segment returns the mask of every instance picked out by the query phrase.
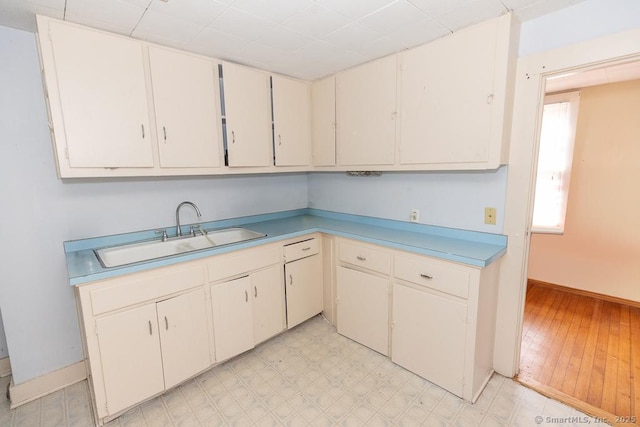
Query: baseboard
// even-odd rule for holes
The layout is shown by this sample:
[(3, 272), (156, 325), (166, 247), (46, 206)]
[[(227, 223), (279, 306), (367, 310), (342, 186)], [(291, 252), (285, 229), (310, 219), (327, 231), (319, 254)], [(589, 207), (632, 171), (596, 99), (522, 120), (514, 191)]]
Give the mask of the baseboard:
[(633, 307), (640, 308), (640, 302), (617, 297), (574, 288), (529, 278), (527, 281), (528, 289), (534, 285), (542, 286), (578, 295), (585, 296), (610, 302), (626, 305)]
[(0, 377), (5, 377), (11, 374), (11, 367), (9, 359), (9, 357), (5, 357), (5, 358), (0, 359)]
[(87, 378), (85, 361), (81, 361), (66, 367), (16, 385), (12, 381), (9, 389), (11, 405), (12, 409), (73, 384), (83, 380)]

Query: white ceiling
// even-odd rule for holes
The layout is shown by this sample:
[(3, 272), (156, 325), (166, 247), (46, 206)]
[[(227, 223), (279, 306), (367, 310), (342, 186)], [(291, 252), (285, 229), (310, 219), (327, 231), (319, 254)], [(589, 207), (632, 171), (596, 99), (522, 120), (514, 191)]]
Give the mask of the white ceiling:
[(470, 25), (512, 11), (523, 21), (543, 15), (584, 0), (96, 0), (0, 0), (0, 25), (36, 32), (34, 14), (41, 14), (205, 55), (309, 80), (328, 75), (355, 65), (433, 40)]

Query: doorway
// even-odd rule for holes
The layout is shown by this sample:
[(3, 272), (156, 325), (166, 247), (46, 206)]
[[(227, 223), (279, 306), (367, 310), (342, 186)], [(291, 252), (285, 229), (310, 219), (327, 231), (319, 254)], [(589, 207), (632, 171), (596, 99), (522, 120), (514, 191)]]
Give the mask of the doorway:
[[(626, 63), (619, 65), (574, 73), (546, 80), (547, 92), (581, 90), (580, 115), (577, 125), (571, 184), (563, 228), (542, 234), (539, 224), (533, 223), (528, 255), (527, 282), (518, 381), (556, 399), (599, 417), (615, 422), (637, 423), (640, 417), (640, 368), (634, 360), (640, 356), (640, 293), (637, 289), (637, 279), (640, 275), (640, 233), (635, 214), (640, 208), (640, 198), (634, 196), (640, 176), (636, 161), (640, 156), (640, 146), (637, 142), (640, 129), (634, 111), (640, 110), (640, 79), (640, 64)], [(537, 171), (542, 169), (544, 156), (539, 155)]]

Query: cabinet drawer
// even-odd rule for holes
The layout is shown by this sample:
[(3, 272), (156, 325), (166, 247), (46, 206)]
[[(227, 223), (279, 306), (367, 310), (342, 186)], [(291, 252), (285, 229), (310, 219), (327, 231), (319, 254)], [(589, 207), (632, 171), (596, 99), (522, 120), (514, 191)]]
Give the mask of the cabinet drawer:
[(396, 256), (394, 260), (395, 268), (395, 277), (413, 283), (466, 299), (468, 296), (470, 275), (468, 270), (449, 263), (428, 258), (417, 258), (401, 256)]
[(207, 261), (208, 281), (211, 282), (238, 275), (247, 273), (280, 262), (280, 254), (278, 246), (271, 245), (269, 246), (259, 247), (248, 249), (238, 252), (215, 256)]
[(93, 315), (97, 315), (142, 302), (159, 298), (204, 284), (204, 277), (202, 265), (146, 272), (132, 276), (115, 279), (104, 284), (97, 289), (90, 291), (91, 303)]
[(288, 263), (311, 255), (317, 254), (319, 251), (319, 242), (317, 238), (313, 238), (299, 242), (287, 245), (284, 246), (284, 261)]
[(391, 271), (391, 258), (390, 254), (377, 250), (375, 250), (367, 246), (348, 243), (346, 242), (340, 242), (339, 251), (339, 257), (340, 261), (359, 266), (374, 271), (388, 275)]

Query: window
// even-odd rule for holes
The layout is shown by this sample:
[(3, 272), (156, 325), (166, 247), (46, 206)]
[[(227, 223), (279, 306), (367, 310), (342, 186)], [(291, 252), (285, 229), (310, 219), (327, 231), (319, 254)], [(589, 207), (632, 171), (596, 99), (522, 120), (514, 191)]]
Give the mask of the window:
[(561, 94), (546, 96), (543, 112), (541, 131), (535, 194), (532, 232), (563, 234), (569, 189), (574, 143), (579, 101), (579, 92), (569, 92)]

